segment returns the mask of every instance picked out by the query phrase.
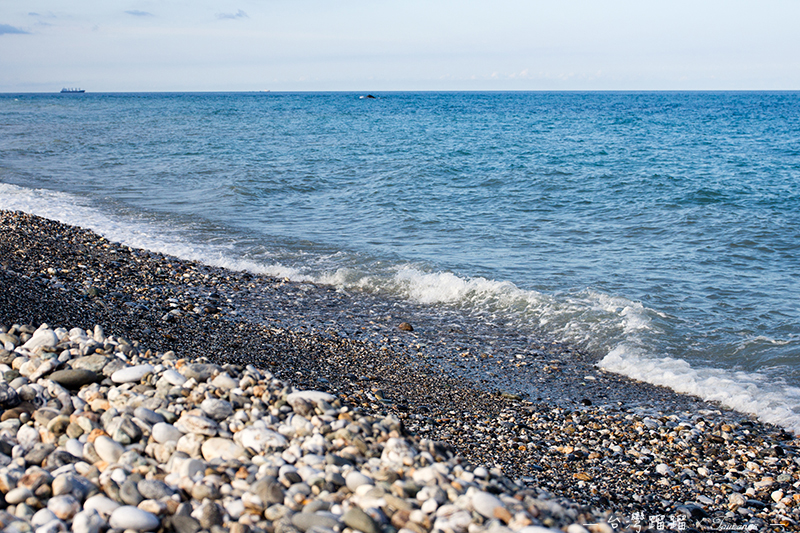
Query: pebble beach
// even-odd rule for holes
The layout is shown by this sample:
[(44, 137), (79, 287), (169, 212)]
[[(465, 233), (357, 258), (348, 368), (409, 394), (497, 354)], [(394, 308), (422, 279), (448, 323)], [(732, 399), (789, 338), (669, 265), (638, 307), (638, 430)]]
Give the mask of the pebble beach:
[(490, 337), (472, 334), (469, 317), (370, 295), (212, 267), (114, 243), (90, 231), (19, 212), (0, 212), (0, 494), (0, 521), (7, 532), (142, 531), (269, 533), (413, 533), (679, 531), (799, 531), (800, 524), (800, 461), (795, 434), (694, 398), (601, 371), (592, 355), (547, 338), (535, 343), (501, 327)]

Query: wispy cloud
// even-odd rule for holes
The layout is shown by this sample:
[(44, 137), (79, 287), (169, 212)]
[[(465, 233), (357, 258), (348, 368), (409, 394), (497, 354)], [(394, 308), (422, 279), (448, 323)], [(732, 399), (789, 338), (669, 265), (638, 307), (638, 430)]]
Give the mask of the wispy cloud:
[(243, 10), (239, 9), (236, 13), (221, 13), (217, 14), (217, 19), (230, 19), (245, 18), (249, 18), (247, 14)]
[(26, 34), (31, 33), (23, 30), (10, 25), (4, 24), (0, 24), (0, 35), (5, 34)]
[(134, 16), (141, 17), (147, 17), (154, 16), (152, 13), (144, 11), (136, 10), (128, 10), (124, 13)]

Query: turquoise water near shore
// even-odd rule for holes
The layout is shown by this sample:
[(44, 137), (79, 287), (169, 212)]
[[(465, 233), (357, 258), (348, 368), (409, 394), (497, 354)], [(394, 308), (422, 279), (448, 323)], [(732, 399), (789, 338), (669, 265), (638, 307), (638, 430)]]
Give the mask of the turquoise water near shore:
[(119, 241), (210, 263), (392, 295), (427, 304), (460, 308), (487, 321), (509, 323), (520, 330), (569, 341), (596, 354), (607, 369), (722, 403), (800, 431), (800, 93), (387, 93), (370, 100), (351, 93), (313, 93), (0, 95), (0, 209), (19, 209), (90, 228)]

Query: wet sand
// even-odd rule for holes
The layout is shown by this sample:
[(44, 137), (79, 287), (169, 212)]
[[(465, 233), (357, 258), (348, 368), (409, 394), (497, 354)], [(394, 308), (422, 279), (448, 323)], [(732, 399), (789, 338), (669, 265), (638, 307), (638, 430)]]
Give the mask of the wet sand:
[[(300, 388), (326, 390), (369, 412), (399, 416), (409, 433), (449, 443), (471, 463), (498, 467), (521, 484), (601, 510), (630, 523), (631, 517), (686, 514), (700, 530), (728, 524), (756, 524), (760, 527), (795, 527), (800, 517), (800, 468), (796, 462), (798, 441), (783, 430), (694, 398), (598, 370), (595, 357), (550, 339), (532, 339), (501, 324), (490, 324), (455, 310), (427, 307), (361, 293), (348, 294), (333, 288), (225, 270), (114, 244), (91, 232), (22, 213), (0, 213), (0, 324), (100, 325), (109, 333), (136, 340), (156, 351), (172, 351), (188, 359), (203, 357), (215, 362), (257, 365)], [(414, 331), (399, 329), (401, 323), (409, 323)]]

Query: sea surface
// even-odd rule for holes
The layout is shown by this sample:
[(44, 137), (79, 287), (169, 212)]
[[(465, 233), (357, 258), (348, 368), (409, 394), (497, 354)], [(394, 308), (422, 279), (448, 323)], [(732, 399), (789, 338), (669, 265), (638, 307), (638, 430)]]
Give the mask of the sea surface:
[(173, 94), (0, 94), (0, 208), (26, 211), (98, 231), (113, 240), (212, 264), (328, 284), (459, 310), (483, 320), (509, 322), (521, 331), (570, 342), (596, 355), (605, 369), (716, 401), (800, 432), (800, 92), (506, 93), (378, 93), (374, 99), (353, 93), (267, 93)]

